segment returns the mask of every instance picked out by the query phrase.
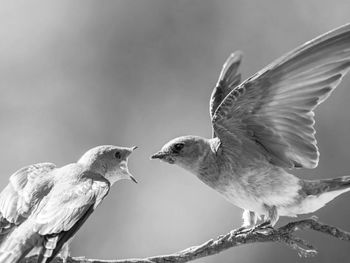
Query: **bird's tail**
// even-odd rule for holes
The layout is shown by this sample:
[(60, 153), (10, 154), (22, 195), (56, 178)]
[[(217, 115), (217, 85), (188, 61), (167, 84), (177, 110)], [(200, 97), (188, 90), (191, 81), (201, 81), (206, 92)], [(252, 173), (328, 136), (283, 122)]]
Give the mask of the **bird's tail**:
[(350, 176), (343, 176), (341, 177), (328, 179), (316, 180), (301, 180), (301, 186), (300, 195), (302, 196), (302, 200), (300, 200), (300, 210), (297, 214), (311, 213), (319, 209), (332, 200), (343, 193), (350, 191)]
[(37, 262), (40, 263), (46, 263), (50, 262), (53, 258), (53, 253), (56, 247), (59, 237), (58, 235), (50, 237), (45, 237), (44, 243), (44, 247), (43, 248), (39, 254)]

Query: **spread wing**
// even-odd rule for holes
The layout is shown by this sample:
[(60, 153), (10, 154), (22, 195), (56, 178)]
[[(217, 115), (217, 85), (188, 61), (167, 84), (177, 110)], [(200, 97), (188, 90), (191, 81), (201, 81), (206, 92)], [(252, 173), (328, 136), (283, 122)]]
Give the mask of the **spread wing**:
[(242, 57), (243, 56), (241, 51), (236, 51), (229, 56), (224, 64), (220, 74), (219, 78), (215, 87), (212, 92), (210, 100), (210, 115), (212, 119), (217, 108), (225, 97), (238, 85), (240, 84), (241, 79), (241, 75), (238, 70), (241, 63)]
[(46, 243), (49, 241), (50, 245), (45, 247), (46, 250), (50, 250), (49, 257), (50, 258), (55, 256), (60, 250), (66, 241), (70, 239), (77, 231), (107, 194), (109, 190), (110, 185), (107, 180), (102, 177), (93, 180), (89, 179), (74, 185), (64, 182), (55, 186), (50, 193), (39, 206), (33, 217), (35, 224), (34, 230), (41, 235), (46, 237)]
[(51, 163), (39, 163), (37, 164), (27, 166), (17, 171), (10, 176), (9, 183), (0, 194), (0, 240), (15, 226), (21, 224), (28, 216), (37, 203), (41, 200), (48, 191), (45, 191), (45, 180), (36, 180), (40, 177), (44, 177), (57, 166)]
[(314, 109), (327, 98), (340, 82), (343, 76), (348, 72), (350, 65), (350, 23), (318, 37), (308, 42), (274, 62), (247, 80), (230, 92), (218, 107), (213, 117), (213, 128), (224, 145), (229, 146), (233, 141), (238, 142), (246, 139), (254, 143), (252, 151), (259, 151), (268, 157), (271, 163), (283, 167), (291, 168), (296, 167), (314, 168), (318, 165), (319, 153), (316, 145), (314, 125)]

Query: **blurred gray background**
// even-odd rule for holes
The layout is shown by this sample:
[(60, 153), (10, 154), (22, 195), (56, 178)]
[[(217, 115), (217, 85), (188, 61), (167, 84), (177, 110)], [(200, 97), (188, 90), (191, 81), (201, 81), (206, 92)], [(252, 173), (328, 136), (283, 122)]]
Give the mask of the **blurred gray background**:
[[(198, 244), (224, 233), (241, 224), (241, 210), (231, 205), (189, 173), (177, 167), (149, 160), (149, 156), (156, 151), (168, 140), (176, 136), (187, 134), (210, 136), (211, 130), (208, 109), (209, 95), (224, 61), (232, 51), (240, 48), (245, 54), (242, 70), (245, 79), (276, 58), (307, 40), (350, 21), (350, 1), (259, 1), (149, 0), (129, 1), (61, 1), (0, 1), (0, 147), (1, 167), (0, 188), (5, 186), (11, 173), (27, 164), (48, 161), (61, 165), (77, 160), (82, 153), (91, 147), (102, 144), (111, 144), (140, 147), (130, 159), (130, 170), (141, 183), (137, 185), (124, 181), (114, 186), (108, 197), (79, 232), (72, 245), (72, 255), (106, 259), (150, 256), (174, 252)], [(319, 178), (334, 177), (350, 173), (350, 103), (350, 77), (346, 76), (332, 96), (316, 110), (317, 139), (321, 154), (319, 166), (313, 170), (302, 170), (295, 172), (304, 178)], [(316, 258), (304, 260), (298, 257), (295, 252), (281, 244), (257, 244), (231, 249), (218, 255), (201, 259), (196, 262), (347, 262), (350, 256), (349, 244), (312, 232), (303, 235), (316, 245), (320, 253)], [(316, 213), (322, 221), (350, 230), (350, 193), (337, 199)], [(286, 223), (291, 218), (283, 218), (278, 224)]]

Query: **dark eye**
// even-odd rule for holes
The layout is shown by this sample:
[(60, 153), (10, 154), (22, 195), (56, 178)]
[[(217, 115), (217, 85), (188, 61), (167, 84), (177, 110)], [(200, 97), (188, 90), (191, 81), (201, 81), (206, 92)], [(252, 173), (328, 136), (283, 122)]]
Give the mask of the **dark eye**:
[(117, 159), (121, 159), (121, 154), (118, 150), (116, 153), (115, 151), (115, 156)]
[(183, 143), (178, 143), (173, 146), (173, 151), (177, 153), (181, 151), (183, 149), (184, 145)]

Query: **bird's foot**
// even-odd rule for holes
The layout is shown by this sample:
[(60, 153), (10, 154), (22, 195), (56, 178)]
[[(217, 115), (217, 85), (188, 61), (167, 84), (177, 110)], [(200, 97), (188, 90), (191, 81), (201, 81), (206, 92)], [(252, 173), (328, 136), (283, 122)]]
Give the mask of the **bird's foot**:
[(254, 227), (246, 226), (242, 226), (242, 227), (235, 229), (231, 230), (229, 234), (229, 239), (233, 239), (235, 236), (240, 235), (246, 235), (252, 232)]
[(241, 227), (230, 231), (228, 239), (233, 239), (235, 236), (240, 235), (248, 235), (254, 233), (254, 232), (266, 235), (275, 230), (272, 226), (271, 223), (271, 221), (267, 220), (269, 221), (265, 221), (257, 225), (253, 226), (243, 226)]
[(273, 227), (270, 220), (266, 220), (268, 221), (265, 221), (257, 225), (252, 228), (252, 232), (255, 232), (267, 235), (267, 234), (275, 229)]

